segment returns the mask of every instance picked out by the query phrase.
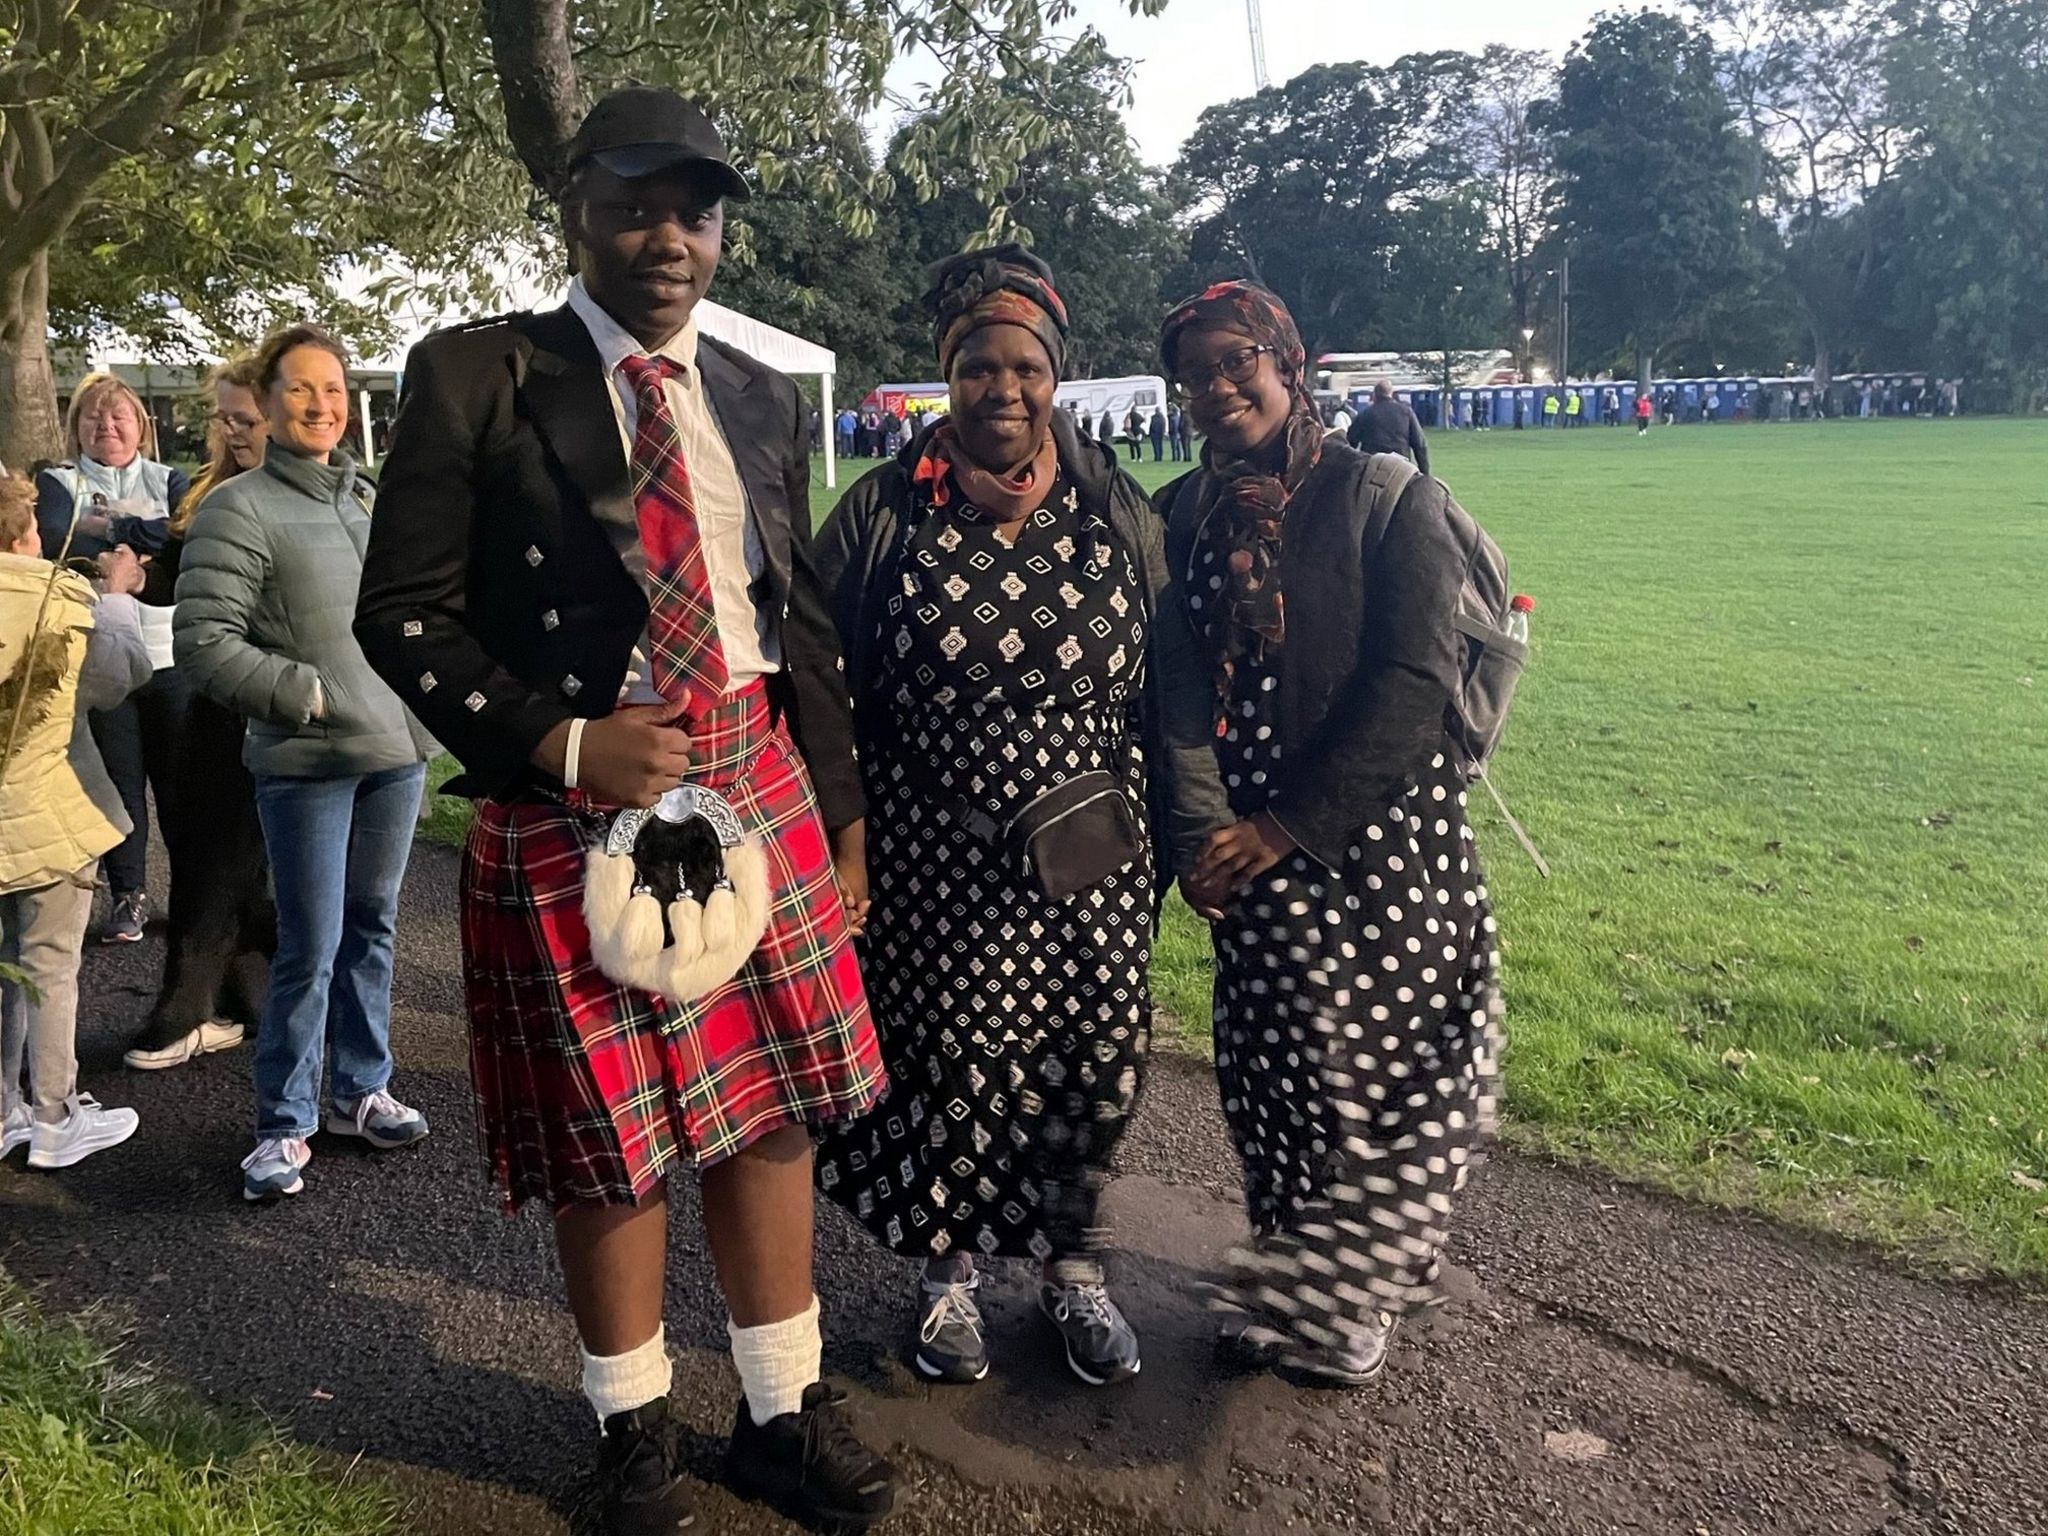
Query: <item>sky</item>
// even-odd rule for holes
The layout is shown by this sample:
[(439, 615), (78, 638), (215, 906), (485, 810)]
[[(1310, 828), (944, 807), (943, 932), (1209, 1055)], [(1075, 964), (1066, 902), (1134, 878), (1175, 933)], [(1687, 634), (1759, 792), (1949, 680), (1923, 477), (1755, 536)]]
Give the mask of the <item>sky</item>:
[[(1300, 0), (1261, 0), (1269, 75), (1277, 85), (1315, 64), (1361, 60), (1383, 64), (1409, 52), (1455, 49), (1477, 52), (1492, 41), (1561, 54), (1599, 12), (1621, 7), (1613, 0)], [(1133, 17), (1119, 0), (1079, 0), (1076, 18), (1060, 30), (1073, 33), (1091, 25), (1105, 35), (1115, 53), (1137, 61), (1133, 104), (1126, 117), (1140, 153), (1149, 162), (1163, 165), (1173, 160), (1204, 107), (1254, 91), (1245, 0), (1173, 0), (1157, 18)]]

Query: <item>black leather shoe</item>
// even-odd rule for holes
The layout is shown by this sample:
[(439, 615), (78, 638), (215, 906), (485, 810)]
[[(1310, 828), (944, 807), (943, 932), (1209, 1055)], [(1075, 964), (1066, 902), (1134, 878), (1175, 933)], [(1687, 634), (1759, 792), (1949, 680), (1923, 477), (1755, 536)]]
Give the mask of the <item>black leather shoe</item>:
[(598, 1474), (604, 1536), (671, 1536), (696, 1529), (691, 1489), (680, 1471), (679, 1425), (674, 1419), (667, 1397), (604, 1419)]
[(816, 1382), (805, 1391), (802, 1409), (757, 1426), (742, 1399), (726, 1462), (728, 1483), (743, 1496), (768, 1504), (799, 1520), (813, 1520), (842, 1529), (864, 1529), (894, 1512), (898, 1477), (892, 1465), (865, 1445), (852, 1430), (844, 1392)]

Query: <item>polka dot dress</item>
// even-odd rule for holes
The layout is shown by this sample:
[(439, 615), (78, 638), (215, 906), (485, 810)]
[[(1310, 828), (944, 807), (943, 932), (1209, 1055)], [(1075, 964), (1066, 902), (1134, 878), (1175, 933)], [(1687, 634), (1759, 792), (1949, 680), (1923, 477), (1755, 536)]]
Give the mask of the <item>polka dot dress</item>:
[(885, 606), (880, 644), (888, 731), (862, 743), (872, 899), (862, 966), (892, 1083), (884, 1100), (864, 1119), (830, 1133), (819, 1148), (819, 1185), (894, 1251), (907, 1255), (1070, 1256), (1100, 1247), (1096, 1208), (1110, 1154), (1136, 1100), (1151, 1020), (1146, 982), (1153, 897), (1150, 854), (1093, 889), (1057, 903), (1018, 883), (993, 849), (961, 830), (934, 800), (959, 794), (1001, 822), (1053, 784), (1094, 769), (1119, 775), (1142, 827), (1145, 792), (1135, 709), (1147, 633), (1134, 566), (1105, 523), (1088, 516), (1064, 482), (1006, 545), (990, 526), (937, 510), (912, 534), (898, 591)]
[[(1386, 805), (1361, 808), (1362, 833), (1335, 870), (1299, 850), (1249, 886), (1214, 927), (1216, 1059), (1224, 1110), (1241, 1157), (1254, 1241), (1234, 1254), (1222, 1301), (1266, 1316), (1309, 1345), (1343, 1350), (1384, 1312), (1397, 1315), (1431, 1303), (1452, 1204), (1495, 1120), (1499, 1007), (1495, 924), (1466, 818), (1463, 776), (1439, 753)], [(1233, 811), (1243, 818), (1264, 808), (1279, 761), (1277, 660), (1239, 665), (1218, 748)], [(1198, 551), (1189, 591), (1212, 595), (1221, 585), (1214, 559)]]

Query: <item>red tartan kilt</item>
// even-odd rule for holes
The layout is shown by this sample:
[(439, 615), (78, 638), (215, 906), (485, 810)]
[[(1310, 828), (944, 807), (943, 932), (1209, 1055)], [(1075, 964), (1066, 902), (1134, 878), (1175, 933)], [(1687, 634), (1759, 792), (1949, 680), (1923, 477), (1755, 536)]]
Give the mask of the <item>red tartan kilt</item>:
[(677, 1165), (704, 1168), (787, 1124), (821, 1125), (856, 1116), (874, 1103), (886, 1079), (832, 870), (828, 842), (803, 761), (758, 686), (729, 701), (692, 731), (697, 781), (723, 793), (765, 852), (772, 904), (764, 941), (730, 983), (680, 1008), (610, 980), (593, 963), (581, 901), (585, 858), (610, 818), (539, 794), (478, 803), (468, 842), (462, 881), (462, 932), (477, 1118), (484, 1151), (510, 1210), (529, 1198), (568, 1203), (628, 1203), (642, 1198)]

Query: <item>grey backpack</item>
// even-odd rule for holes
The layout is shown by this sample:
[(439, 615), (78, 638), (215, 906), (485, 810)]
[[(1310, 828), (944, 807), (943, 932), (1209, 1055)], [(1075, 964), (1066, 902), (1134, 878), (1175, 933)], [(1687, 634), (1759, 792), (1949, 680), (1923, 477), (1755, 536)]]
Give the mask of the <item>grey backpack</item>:
[[(1454, 624), (1464, 646), (1459, 690), (1446, 710), (1445, 729), (1468, 779), (1483, 781), (1515, 837), (1546, 879), (1550, 873), (1546, 863), (1487, 775), (1487, 765), (1500, 739), (1527, 656), (1527, 645), (1507, 632), (1513, 595), (1506, 560), (1497, 544), (1445, 489), (1444, 514), (1466, 565)], [(1382, 453), (1369, 457), (1365, 480), (1370, 500), (1363, 546), (1368, 560), (1376, 550), (1403, 494), (1420, 469), (1400, 454)]]

